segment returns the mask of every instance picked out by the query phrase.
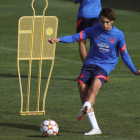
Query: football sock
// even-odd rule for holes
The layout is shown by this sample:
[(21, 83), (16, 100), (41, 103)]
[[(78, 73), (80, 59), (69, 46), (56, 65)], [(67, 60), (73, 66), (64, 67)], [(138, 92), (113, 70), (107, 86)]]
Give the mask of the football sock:
[(90, 125), (91, 123), (93, 130), (94, 128), (97, 129), (101, 131), (98, 125), (94, 112), (90, 112), (92, 113), (88, 113), (87, 116), (90, 122)]
[(91, 105), (90, 102), (85, 102), (83, 106), (83, 107), (87, 106), (89, 111), (91, 109)]

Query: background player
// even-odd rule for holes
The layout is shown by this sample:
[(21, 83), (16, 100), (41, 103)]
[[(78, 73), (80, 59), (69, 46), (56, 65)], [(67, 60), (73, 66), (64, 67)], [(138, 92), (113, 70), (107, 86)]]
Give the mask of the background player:
[(96, 120), (95, 114), (92, 106), (94, 105), (96, 96), (97, 96), (99, 90), (103, 85), (106, 80), (106, 79), (109, 74), (114, 68), (118, 61), (119, 53), (120, 51), (121, 57), (122, 59), (128, 68), (136, 75), (140, 75), (140, 70), (136, 70), (126, 49), (125, 38), (123, 32), (117, 28), (112, 25), (115, 20), (115, 14), (113, 10), (105, 7), (101, 9), (100, 16), (99, 14), (101, 24), (99, 24), (93, 27), (90, 27), (74, 35), (66, 36), (65, 37), (49, 39), (48, 41), (51, 43), (58, 42), (70, 43), (89, 38), (90, 40), (90, 49), (86, 59), (81, 70), (80, 77), (79, 75), (78, 82), (78, 86), (80, 94), (80, 97), (83, 105), (79, 112), (77, 119), (82, 122), (86, 113), (91, 124), (93, 129), (89, 132), (84, 135), (89, 135), (102, 134), (101, 130), (100, 129)]
[[(91, 27), (99, 23), (100, 23), (99, 16), (99, 14), (101, 10), (101, 0), (73, 0), (75, 4), (80, 3), (79, 7), (77, 20), (76, 31), (78, 33), (83, 30), (87, 28), (87, 27)], [(80, 57), (83, 63), (84, 63), (85, 60), (87, 55), (86, 40), (82, 40), (78, 42), (79, 46), (79, 51)]]

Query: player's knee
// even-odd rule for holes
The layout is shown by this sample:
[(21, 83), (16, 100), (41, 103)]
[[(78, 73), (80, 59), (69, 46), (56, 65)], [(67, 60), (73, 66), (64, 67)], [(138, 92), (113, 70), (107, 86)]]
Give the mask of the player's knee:
[(90, 87), (89, 92), (92, 94), (94, 95), (92, 96), (96, 96), (99, 90), (98, 88), (94, 87)]

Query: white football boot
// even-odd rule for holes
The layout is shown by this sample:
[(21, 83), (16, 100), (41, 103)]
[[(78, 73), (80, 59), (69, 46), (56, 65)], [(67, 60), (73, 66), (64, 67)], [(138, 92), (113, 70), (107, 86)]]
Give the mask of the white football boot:
[(91, 135), (102, 134), (102, 132), (98, 129), (92, 129), (91, 131), (84, 134), (85, 135)]

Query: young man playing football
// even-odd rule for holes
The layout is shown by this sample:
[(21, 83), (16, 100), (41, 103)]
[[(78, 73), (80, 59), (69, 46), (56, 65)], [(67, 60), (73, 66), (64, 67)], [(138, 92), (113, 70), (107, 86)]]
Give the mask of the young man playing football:
[(122, 59), (126, 65), (132, 72), (132, 73), (136, 75), (140, 75), (140, 70), (136, 70), (126, 49), (125, 38), (123, 32), (117, 28), (112, 25), (115, 20), (115, 14), (113, 10), (109, 8), (106, 7), (101, 10), (99, 17), (100, 19), (100, 24), (93, 27), (90, 27), (74, 35), (67, 36), (58, 38), (49, 39), (48, 41), (51, 43), (59, 42), (70, 43), (83, 40), (89, 38), (90, 42), (90, 49), (85, 61), (81, 70), (80, 76), (78, 78), (78, 86), (80, 94), (80, 97), (83, 105), (79, 112), (77, 119), (81, 122), (84, 118), (85, 114), (87, 114), (89, 120), (93, 128), (90, 132), (83, 134), (85, 135), (89, 135), (102, 134), (97, 122), (96, 119), (93, 107), (98, 92), (103, 85), (105, 81), (106, 81), (109, 74), (115, 67), (118, 61), (119, 53), (120, 53)]

